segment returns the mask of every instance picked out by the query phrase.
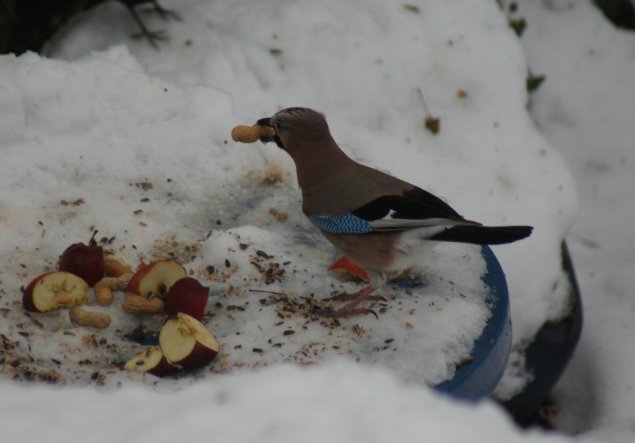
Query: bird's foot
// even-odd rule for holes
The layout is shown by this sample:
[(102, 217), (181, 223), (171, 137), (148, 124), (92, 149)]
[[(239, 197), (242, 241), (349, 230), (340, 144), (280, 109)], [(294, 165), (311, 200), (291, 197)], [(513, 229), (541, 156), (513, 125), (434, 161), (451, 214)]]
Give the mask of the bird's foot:
[(328, 311), (324, 313), (325, 316), (337, 318), (342, 317), (348, 317), (358, 315), (364, 315), (371, 314), (378, 318), (377, 313), (371, 309), (367, 308), (359, 308), (357, 307), (361, 302), (369, 300), (386, 300), (380, 296), (374, 296), (370, 295), (376, 290), (373, 286), (369, 286), (353, 294), (342, 294), (334, 297), (330, 300), (343, 301), (350, 301), (345, 306), (337, 310)]
[(379, 318), (377, 314), (373, 309), (367, 308), (357, 308), (349, 309), (349, 305), (347, 305), (342, 308), (338, 310), (325, 312), (324, 315), (325, 317), (336, 318), (347, 318), (352, 316), (372, 314), (375, 318)]
[(133, 38), (138, 39), (142, 38), (146, 38), (151, 45), (156, 49), (158, 49), (158, 42), (161, 41), (167, 40), (167, 36), (163, 30), (156, 31), (152, 31), (144, 30), (140, 32), (132, 35)]
[[(364, 288), (366, 289), (353, 293), (345, 293), (339, 294), (329, 298), (328, 300), (337, 301), (339, 302), (352, 301), (356, 300), (364, 290), (369, 288)], [(361, 300), (372, 301), (388, 301), (385, 297), (377, 295), (368, 295)], [(373, 290), (374, 292), (374, 287)]]
[(152, 31), (148, 30), (141, 18), (137, 13), (133, 5), (129, 3), (125, 3), (130, 13), (133, 17), (139, 27), (140, 32), (131, 36), (134, 38), (145, 38), (155, 49), (159, 50), (158, 42), (167, 39), (167, 34), (163, 30), (156, 31)]
[(151, 1), (153, 2), (155, 12), (164, 20), (171, 19), (177, 21), (182, 21), (181, 16), (175, 11), (164, 8), (155, 0)]

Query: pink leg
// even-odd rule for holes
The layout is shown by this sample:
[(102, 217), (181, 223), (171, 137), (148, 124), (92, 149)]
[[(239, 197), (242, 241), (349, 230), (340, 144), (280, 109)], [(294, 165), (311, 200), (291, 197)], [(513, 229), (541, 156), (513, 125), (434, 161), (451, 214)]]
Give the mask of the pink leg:
[(372, 314), (377, 317), (377, 315), (373, 310), (365, 308), (356, 308), (360, 303), (367, 300), (384, 300), (383, 297), (370, 295), (376, 290), (373, 286), (369, 286), (355, 293), (351, 294), (345, 294), (335, 297), (336, 300), (344, 300), (350, 302), (340, 309), (332, 312), (327, 313), (324, 315), (331, 317), (347, 317), (355, 315), (361, 315)]

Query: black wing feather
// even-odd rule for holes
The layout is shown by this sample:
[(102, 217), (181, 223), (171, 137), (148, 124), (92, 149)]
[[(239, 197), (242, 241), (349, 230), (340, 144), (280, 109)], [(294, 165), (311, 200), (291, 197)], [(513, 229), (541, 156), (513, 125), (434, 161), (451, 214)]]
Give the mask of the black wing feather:
[(486, 245), (493, 245), (510, 243), (528, 237), (531, 233), (533, 228), (529, 226), (480, 226), (464, 225), (450, 228), (429, 238), (430, 240), (456, 242)]
[(463, 219), (454, 209), (438, 197), (418, 187), (414, 187), (400, 195), (384, 195), (356, 209), (352, 213), (356, 216), (364, 219), (370, 221), (384, 218), (393, 210), (392, 218), (413, 219), (440, 218), (446, 218), (459, 220)]
[[(502, 244), (514, 242), (530, 235), (533, 227), (527, 226), (499, 226), (495, 227), (483, 226), (478, 223), (464, 219), (451, 207), (441, 199), (426, 191), (416, 187), (405, 192), (401, 195), (387, 195), (380, 197), (353, 211), (354, 215), (369, 221), (382, 219), (392, 212), (391, 217), (397, 219), (426, 219), (433, 218), (446, 219), (466, 222), (458, 226), (452, 226), (429, 238), (430, 240), (480, 244)], [(386, 232), (393, 232), (394, 230), (387, 229)], [(379, 228), (377, 232), (382, 232)]]

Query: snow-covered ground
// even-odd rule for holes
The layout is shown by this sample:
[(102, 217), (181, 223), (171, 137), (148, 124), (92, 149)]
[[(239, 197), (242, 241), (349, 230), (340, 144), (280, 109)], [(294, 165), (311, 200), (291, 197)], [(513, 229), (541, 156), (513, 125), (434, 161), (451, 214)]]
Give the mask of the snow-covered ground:
[[(561, 152), (571, 166), (580, 192), (581, 210), (568, 238), (585, 299), (586, 327), (580, 348), (555, 394), (561, 409), (557, 424), (565, 431), (582, 432), (601, 441), (629, 441), (635, 435), (631, 375), (634, 300), (628, 298), (635, 259), (627, 230), (634, 211), (628, 192), (634, 187), (633, 125), (629, 125), (629, 106), (635, 93), (629, 82), (634, 62), (633, 35), (617, 31), (586, 2), (524, 2), (518, 14), (528, 18), (529, 28), (519, 42), (494, 2), (414, 2), (407, 7), (380, 2), (206, 1), (164, 2), (179, 11), (182, 22), (164, 22), (152, 15), (143, 15), (151, 29), (165, 29), (171, 38), (157, 49), (130, 37), (136, 26), (120, 3), (107, 3), (79, 17), (48, 44), (47, 59), (34, 55), (0, 58), (0, 172), (0, 248), (3, 315), (2, 332), (16, 341), (15, 311), (19, 306), (19, 287), (46, 268), (52, 268), (60, 251), (71, 242), (88, 239), (91, 226), (113, 239), (112, 248), (128, 262), (163, 254), (178, 246), (181, 258), (197, 248), (191, 268), (222, 267), (228, 256), (214, 247), (219, 236), (238, 231), (252, 236), (249, 241), (284, 255), (289, 240), (319, 245), (320, 240), (300, 214), (291, 161), (274, 146), (238, 146), (227, 139), (232, 125), (253, 122), (285, 106), (304, 105), (325, 112), (336, 140), (356, 159), (389, 171), (444, 197), (466, 217), (489, 223), (527, 223), (537, 227), (530, 240), (495, 249), (509, 277), (517, 358), (542, 321), (562, 314), (566, 289), (559, 267), (559, 241), (576, 218), (576, 189)], [(457, 404), (396, 377), (394, 372), (336, 361), (319, 368), (276, 367), (253, 373), (226, 375), (155, 393), (148, 386), (157, 380), (122, 377), (122, 389), (102, 391), (71, 384), (58, 389), (2, 381), (0, 436), (7, 441), (111, 441), (124, 438), (145, 442), (189, 438), (222, 441), (292, 441), (302, 432), (307, 441), (401, 441), (442, 440), (567, 441), (569, 437), (517, 430), (492, 401), (472, 406)], [(531, 100), (537, 130), (525, 109), (524, 82), (528, 66), (548, 79)], [(505, 376), (502, 397), (520, 389), (530, 375), (516, 368)], [(425, 111), (417, 90), (422, 89), (429, 112), (441, 118), (441, 134), (433, 135), (423, 127)], [(326, 268), (333, 252), (318, 246), (310, 266)], [(269, 213), (270, 207), (289, 216), (283, 224)], [(294, 271), (288, 287), (303, 283)], [(20, 346), (28, 347), (28, 338), (17, 336)]]
[(532, 113), (546, 138), (564, 154), (575, 176), (580, 196), (580, 212), (568, 238), (583, 296), (585, 323), (579, 347), (555, 392), (556, 399), (562, 407), (557, 423), (564, 431), (591, 434), (610, 441), (633, 441), (635, 432), (635, 381), (632, 368), (635, 361), (635, 237), (630, 230), (635, 217), (635, 126), (632, 121), (635, 108), (635, 33), (616, 29), (589, 2), (531, 1), (521, 2), (520, 13), (530, 23), (522, 40), (529, 64), (536, 73), (546, 74), (547, 80), (532, 100)]

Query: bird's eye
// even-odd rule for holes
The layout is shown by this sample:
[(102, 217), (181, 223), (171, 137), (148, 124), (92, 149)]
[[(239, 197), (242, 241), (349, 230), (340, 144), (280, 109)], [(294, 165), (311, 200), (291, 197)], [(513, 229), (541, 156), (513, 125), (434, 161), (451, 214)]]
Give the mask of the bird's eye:
[(289, 127), (288, 123), (284, 120), (280, 118), (275, 118), (274, 120), (274, 124), (276, 132), (281, 132), (281, 131), (289, 128)]

